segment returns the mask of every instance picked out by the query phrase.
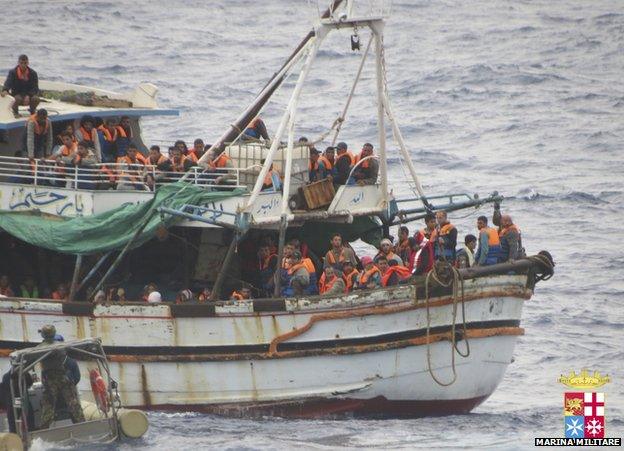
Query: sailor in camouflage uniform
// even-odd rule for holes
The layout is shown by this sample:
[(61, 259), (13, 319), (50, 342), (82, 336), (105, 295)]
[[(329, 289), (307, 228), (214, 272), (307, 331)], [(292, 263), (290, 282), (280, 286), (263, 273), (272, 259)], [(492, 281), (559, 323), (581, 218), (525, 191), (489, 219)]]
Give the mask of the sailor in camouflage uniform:
[[(65, 350), (57, 350), (53, 352), (41, 362), (42, 370), (42, 380), (44, 388), (44, 395), (42, 401), (41, 429), (47, 429), (54, 420), (55, 416), (55, 408), (57, 401), (60, 397), (65, 401), (71, 416), (73, 423), (85, 422), (85, 420), (75, 385), (68, 378), (66, 369), (64, 364), (67, 357)], [(55, 340), (56, 330), (53, 325), (46, 325), (40, 331), (44, 341), (37, 347), (43, 347), (54, 344)]]

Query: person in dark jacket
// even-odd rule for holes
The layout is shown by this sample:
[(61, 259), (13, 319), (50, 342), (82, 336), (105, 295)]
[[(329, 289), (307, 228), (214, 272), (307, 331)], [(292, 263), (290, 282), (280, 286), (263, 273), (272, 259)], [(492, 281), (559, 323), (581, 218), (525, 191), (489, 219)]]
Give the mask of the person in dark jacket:
[(335, 162), (334, 166), (335, 170), (334, 178), (333, 180), (335, 185), (346, 185), (352, 167), (354, 163), (354, 159), (352, 155), (348, 150), (347, 144), (344, 142), (339, 142), (336, 147), (337, 154), (335, 158)]
[(0, 95), (3, 97), (9, 94), (15, 98), (12, 108), (15, 117), (19, 117), (18, 107), (21, 105), (29, 105), (30, 114), (34, 114), (40, 101), (39, 96), (38, 75), (34, 70), (29, 67), (29, 61), (27, 55), (20, 55), (18, 59), (18, 65), (14, 68), (10, 70), (8, 74)]

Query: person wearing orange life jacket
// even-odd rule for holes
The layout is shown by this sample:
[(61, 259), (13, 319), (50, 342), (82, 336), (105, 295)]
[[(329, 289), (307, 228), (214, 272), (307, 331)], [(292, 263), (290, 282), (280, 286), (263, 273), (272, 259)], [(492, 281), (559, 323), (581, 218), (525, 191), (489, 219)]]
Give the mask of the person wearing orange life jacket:
[(244, 140), (260, 140), (261, 138), (267, 141), (270, 139), (266, 126), (260, 117), (255, 117), (249, 124), (245, 129), (240, 137)]
[(117, 157), (125, 156), (129, 145), (132, 141), (133, 135), (129, 116), (122, 116), (116, 128), (117, 132), (116, 146), (117, 148)]
[(348, 180), (347, 184), (370, 185), (374, 185), (377, 181), (379, 169), (378, 159), (372, 158), (374, 149), (373, 145), (369, 143), (365, 143), (360, 154), (356, 159), (356, 163), (363, 160), (360, 164), (356, 165), (352, 177)]
[(432, 234), (435, 230), (436, 226), (436, 218), (434, 214), (429, 213), (424, 217), (425, 227), (419, 230), (414, 236), (416, 242), (421, 249), (425, 246), (426, 242), (430, 240)]
[(98, 162), (92, 150), (88, 147), (87, 143), (83, 141), (78, 143), (76, 152), (68, 157), (65, 161), (69, 160), (70, 161), (69, 165), (75, 167), (78, 174), (78, 182), (76, 188), (79, 189), (83, 189), (92, 190), (97, 188), (97, 182), (99, 178), (98, 174), (94, 172), (93, 166)]
[(501, 253), (500, 262), (512, 262), (517, 259), (525, 257), (524, 247), (523, 249), (520, 229), (513, 222), (511, 216), (507, 214), (503, 214), (500, 218), (500, 223), (501, 229), (499, 233), (501, 249)]
[(351, 169), (355, 163), (355, 158), (348, 150), (347, 144), (344, 142), (339, 142), (336, 147), (337, 155), (336, 155), (334, 164), (335, 170), (333, 181), (335, 185), (345, 185), (347, 183)]
[(97, 134), (101, 152), (102, 160), (103, 163), (115, 162), (117, 158), (117, 147), (116, 143), (118, 138), (119, 133), (115, 119), (111, 118), (107, 118), (102, 125), (97, 128)]
[(30, 116), (27, 122), (26, 130), (24, 136), (24, 146), (27, 151), (28, 157), (32, 159), (39, 158), (44, 158), (50, 155), (54, 144), (53, 139), (52, 125), (48, 117), (47, 109), (39, 109), (36, 113)]
[(60, 283), (55, 291), (51, 293), (51, 298), (55, 300), (67, 300), (69, 295), (69, 290), (67, 284), (63, 283)]
[(390, 239), (386, 238), (381, 240), (380, 245), (379, 251), (374, 258), (374, 262), (377, 263), (378, 259), (383, 256), (390, 262), (395, 262), (393, 263), (403, 267), (404, 263), (400, 256), (394, 252), (392, 243)]
[(479, 266), (493, 265), (499, 262), (501, 255), (501, 246), (499, 234), (497, 230), (488, 226), (488, 220), (486, 216), (479, 216), (477, 220), (477, 227), (479, 231), (478, 240), (478, 248), (475, 257), (475, 264)]
[(117, 163), (121, 168), (119, 172), (117, 188), (119, 190), (145, 190), (147, 189), (144, 183), (143, 183), (145, 167), (148, 161), (138, 150), (137, 146), (131, 142), (128, 147), (126, 156), (118, 157)]
[(396, 246), (396, 252), (405, 264), (409, 263), (411, 252), (411, 248), (409, 238), (409, 229), (405, 226), (400, 226), (398, 233), (398, 242)]
[(193, 144), (193, 148), (188, 151), (187, 157), (190, 158), (195, 165), (199, 159), (203, 156), (205, 150), (205, 146), (203, 140), (199, 138), (195, 139)]
[(172, 155), (170, 161), (170, 170), (175, 173), (182, 173), (186, 172), (193, 166), (193, 162), (189, 158), (182, 154), (182, 150), (177, 146), (172, 148), (171, 153)]
[(338, 275), (336, 273), (333, 267), (328, 266), (324, 271), (319, 280), (319, 294), (324, 295), (334, 295), (343, 294), (347, 292), (344, 280)]
[(455, 262), (457, 241), (457, 229), (448, 220), (446, 211), (441, 210), (441, 211), (436, 212), (436, 217), (437, 227), (431, 236), (430, 240), (434, 242), (434, 253), (436, 260), (444, 259), (451, 263)]
[(286, 296), (288, 297), (306, 294), (313, 294), (317, 293), (317, 286), (310, 283), (310, 273), (304, 262), (302, 262), (302, 257), (300, 251), (293, 251), (287, 262), (288, 269), (281, 272), (282, 282), (281, 286), (282, 296)]
[[(281, 178), (278, 171), (277, 172), (274, 168), (272, 163), (265, 177), (263, 182), (262, 191), (272, 191), (277, 192), (281, 190), (282, 186)], [(262, 160), (263, 166), (266, 160)]]
[(323, 264), (324, 268), (331, 266), (337, 271), (342, 271), (342, 265), (347, 261), (351, 262), (353, 266), (357, 265), (357, 260), (354, 251), (350, 248), (343, 246), (342, 236), (338, 233), (334, 233), (331, 238), (331, 248), (325, 255)]
[(324, 179), (320, 177), (319, 167), (319, 162), (320, 152), (316, 149), (312, 147), (309, 151), (309, 155), (308, 172), (310, 182), (314, 182)]
[(355, 288), (360, 289), (370, 289), (381, 286), (381, 274), (379, 268), (375, 264), (372, 258), (368, 256), (363, 256), (360, 260), (364, 268), (358, 280), (357, 284)]
[(475, 266), (475, 256), (474, 251), (477, 245), (477, 238), (471, 234), (467, 234), (464, 239), (464, 244), (462, 248), (457, 251), (456, 256), (456, 262), (458, 268), (467, 268)]
[(70, 165), (73, 158), (77, 152), (78, 143), (74, 141), (73, 135), (67, 131), (63, 131), (60, 136), (62, 144), (51, 158), (55, 163), (55, 175), (58, 179), (50, 183), (55, 186), (64, 186), (66, 182), (64, 179), (66, 172), (65, 166)]
[(88, 147), (92, 148), (99, 163), (102, 159), (100, 143), (95, 126), (95, 119), (89, 115), (84, 115), (80, 121), (80, 127), (75, 132), (75, 136), (77, 140), (86, 142)]
[(406, 282), (412, 275), (407, 267), (396, 265), (390, 266), (387, 258), (381, 256), (378, 261), (377, 265), (381, 274), (381, 286), (384, 287), (397, 285)]
[(357, 286), (358, 280), (360, 276), (360, 272), (354, 267), (353, 263), (349, 261), (345, 261), (342, 266), (342, 277), (345, 283), (345, 291), (350, 292)]
[(155, 166), (158, 171), (165, 171), (167, 172), (172, 170), (171, 160), (162, 154), (159, 145), (152, 145), (149, 150), (148, 156), (148, 160), (147, 164), (151, 166)]
[(12, 110), (15, 117), (19, 117), (19, 106), (24, 105), (29, 105), (30, 115), (34, 114), (40, 101), (39, 97), (38, 73), (29, 67), (29, 60), (27, 55), (22, 54), (18, 58), (18, 65), (9, 71), (3, 86), (0, 92), (0, 96), (4, 97), (9, 94), (15, 99), (12, 105)]

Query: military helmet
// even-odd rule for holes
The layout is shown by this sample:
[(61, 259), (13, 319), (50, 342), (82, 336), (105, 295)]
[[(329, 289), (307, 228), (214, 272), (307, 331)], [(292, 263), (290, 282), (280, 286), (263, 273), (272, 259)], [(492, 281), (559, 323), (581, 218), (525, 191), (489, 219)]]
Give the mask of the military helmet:
[(54, 340), (54, 338), (56, 334), (56, 329), (54, 325), (48, 324), (49, 325), (44, 325), (39, 331), (39, 332), (44, 339), (45, 340)]

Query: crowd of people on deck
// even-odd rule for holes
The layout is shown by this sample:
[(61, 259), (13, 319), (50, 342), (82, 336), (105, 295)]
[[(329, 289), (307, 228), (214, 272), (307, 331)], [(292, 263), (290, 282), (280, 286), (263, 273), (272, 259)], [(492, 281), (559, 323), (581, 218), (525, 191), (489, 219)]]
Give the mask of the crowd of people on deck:
[[(487, 216), (479, 216), (476, 222), (476, 234), (467, 234), (461, 247), (457, 247), (458, 229), (449, 221), (446, 212), (438, 211), (435, 215), (429, 214), (424, 218), (425, 226), (413, 233), (405, 226), (399, 227), (397, 239), (383, 238), (375, 254), (359, 256), (338, 232), (332, 235), (327, 252), (321, 257), (316, 255), (305, 242), (295, 238), (284, 244), (282, 261), (278, 261), (278, 248), (273, 235), (268, 234), (241, 251), (241, 259), (249, 264), (239, 287), (229, 295), (231, 300), (309, 295), (337, 295), (360, 290), (406, 284), (411, 277), (425, 274), (431, 270), (436, 261), (444, 260), (459, 268), (494, 265), (498, 263), (514, 261), (525, 256), (520, 231), (509, 215), (501, 214), (497, 208), (493, 218), (494, 227), (490, 226)], [(94, 294), (95, 303), (138, 301), (153, 303), (169, 301), (177, 304), (202, 303), (219, 300), (220, 296), (214, 296), (210, 287), (206, 286), (194, 292), (189, 288), (182, 289), (173, 297), (165, 299), (154, 282), (144, 286), (140, 299), (127, 299), (124, 287), (115, 287)], [(61, 282), (51, 293), (43, 293), (32, 276), (27, 276), (15, 287), (7, 275), (0, 275), (0, 297), (45, 298), (68, 301), (70, 282)]]

